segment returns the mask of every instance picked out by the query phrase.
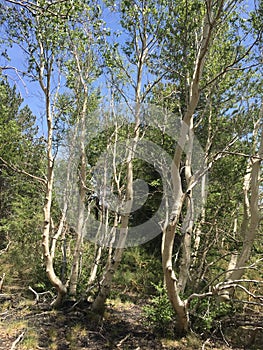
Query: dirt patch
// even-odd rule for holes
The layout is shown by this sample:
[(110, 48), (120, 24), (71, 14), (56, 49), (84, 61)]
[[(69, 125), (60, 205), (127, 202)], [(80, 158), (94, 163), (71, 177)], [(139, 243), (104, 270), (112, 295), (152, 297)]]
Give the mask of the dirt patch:
[(89, 310), (89, 304), (79, 304), (73, 308), (69, 305), (61, 310), (50, 310), (47, 305), (35, 305), (33, 301), (23, 300), (22, 301), (5, 305), (0, 312), (0, 350), (4, 350), (11, 349), (12, 344), (17, 341), (15, 348), (17, 350), (91, 350), (121, 349), (124, 350), (151, 350), (173, 349), (177, 350), (204, 349), (206, 350), (211, 349), (231, 349), (222, 342), (215, 343), (212, 339), (206, 340), (202, 340), (192, 335), (187, 338), (179, 340), (164, 339), (160, 339), (146, 324), (143, 311), (143, 303), (124, 303), (112, 301), (107, 308), (103, 320)]
[(26, 350), (27, 349), (43, 349), (60, 350), (87, 349), (91, 350), (108, 349), (163, 349), (161, 342), (144, 324), (143, 320), (141, 307), (130, 304), (122, 305), (110, 305), (107, 309), (104, 319), (101, 319), (90, 311), (87, 305), (79, 305), (72, 309), (67, 307), (62, 310), (49, 310), (46, 306), (35, 305), (9, 306), (6, 311), (0, 314), (0, 350), (5, 350), (10, 349), (13, 343), (22, 334), (23, 336), (17, 345), (16, 349)]

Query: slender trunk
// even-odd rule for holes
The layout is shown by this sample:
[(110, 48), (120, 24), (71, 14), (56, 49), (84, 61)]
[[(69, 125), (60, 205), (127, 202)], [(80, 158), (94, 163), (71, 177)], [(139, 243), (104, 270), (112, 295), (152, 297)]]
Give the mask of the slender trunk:
[(90, 275), (88, 282), (88, 286), (87, 290), (93, 284), (96, 278), (97, 272), (101, 257), (102, 251), (103, 248), (100, 245), (98, 248), (97, 246), (95, 257), (93, 266), (91, 270)]
[[(207, 175), (208, 174), (204, 174), (201, 181), (201, 197), (200, 201), (201, 209), (200, 219), (195, 228), (193, 240), (194, 240), (192, 257), (192, 261), (190, 269), (190, 272), (193, 277), (192, 281), (193, 289), (196, 290), (202, 278), (203, 265), (206, 258), (206, 254), (200, 252), (200, 247), (202, 232), (202, 226), (205, 222), (206, 208), (205, 210), (206, 197)], [(208, 121), (208, 133), (206, 141), (204, 167), (207, 168), (207, 161), (210, 150), (212, 143), (212, 119), (213, 107), (211, 98), (211, 94), (207, 100), (207, 107), (209, 108)], [(197, 258), (202, 254), (201, 261)], [(213, 89), (210, 93), (212, 94)]]
[[(46, 99), (46, 114), (48, 131), (47, 148), (47, 175), (45, 196), (44, 211), (44, 220), (42, 240), (43, 253), (45, 258), (46, 272), (49, 279), (52, 285), (56, 288), (57, 292), (57, 299), (51, 304), (56, 307), (60, 305), (62, 301), (63, 297), (67, 292), (67, 289), (60, 279), (57, 276), (54, 270), (53, 262), (54, 256), (55, 246), (55, 242), (53, 239), (52, 250), (49, 248), (51, 228), (51, 212), (52, 194), (54, 179), (54, 160), (52, 152), (53, 130), (53, 124), (52, 115), (50, 107), (49, 86), (49, 81), (44, 91)], [(50, 78), (49, 76), (48, 82)]]
[(88, 96), (88, 92), (84, 85), (84, 99), (81, 113), (80, 126), (80, 164), (80, 184), (78, 210), (78, 221), (76, 232), (76, 241), (74, 253), (73, 257), (73, 261), (69, 284), (69, 294), (73, 297), (75, 297), (77, 293), (77, 287), (79, 276), (80, 265), (80, 261), (82, 253), (83, 237), (85, 230), (86, 219), (85, 216), (86, 211), (85, 208), (85, 201), (86, 191), (85, 187), (86, 175), (86, 154), (85, 147), (86, 139), (85, 141), (86, 131), (86, 122), (85, 124), (87, 110)]
[[(261, 174), (261, 165), (263, 157), (263, 125), (262, 121), (263, 113), (263, 103), (262, 103), (258, 119), (254, 126), (254, 147), (255, 155), (248, 160), (250, 169), (249, 173), (245, 175), (244, 180), (243, 192), (244, 194), (244, 207), (243, 222), (241, 226), (241, 233), (243, 237), (243, 244), (242, 249), (237, 259), (236, 258), (235, 270), (228, 274), (228, 278), (233, 281), (241, 278), (245, 271), (244, 267), (249, 259), (251, 254), (251, 252), (259, 226), (260, 219), (259, 206), (259, 197), (261, 182), (260, 178)], [(256, 152), (258, 141), (259, 145), (258, 152)], [(249, 195), (249, 188), (250, 190), (250, 198)]]
[[(144, 26), (140, 36), (136, 37), (137, 59), (138, 57), (137, 68), (137, 75), (135, 87), (135, 105), (134, 118), (135, 116), (134, 133), (133, 138), (130, 144), (126, 161), (127, 167), (126, 175), (127, 179), (125, 199), (125, 212), (121, 217), (121, 226), (119, 232), (119, 240), (112, 259), (107, 264), (98, 295), (95, 300), (92, 307), (94, 311), (101, 314), (104, 312), (105, 302), (109, 295), (113, 276), (119, 265), (124, 251), (126, 239), (128, 233), (129, 219), (132, 208), (134, 198), (133, 187), (133, 162), (140, 134), (140, 123), (141, 103), (143, 98), (141, 92), (142, 79), (144, 66), (148, 53), (148, 45), (147, 40), (146, 27)], [(139, 49), (138, 43), (139, 39), (142, 47)]]
[(100, 315), (104, 314), (105, 307), (105, 303), (110, 293), (113, 276), (117, 269), (121, 261), (122, 256), (127, 236), (128, 230), (127, 222), (123, 222), (120, 231), (118, 246), (115, 250), (113, 257), (109, 260), (107, 266), (106, 264), (105, 272), (102, 279), (99, 292), (97, 296), (92, 305), (92, 310)]
[[(164, 225), (163, 233), (162, 256), (162, 263), (163, 267), (165, 284), (167, 289), (167, 293), (173, 307), (177, 314), (178, 319), (177, 326), (178, 332), (183, 333), (189, 331), (189, 322), (186, 304), (179, 296), (179, 288), (175, 273), (173, 270), (172, 254), (173, 250), (174, 238), (178, 222), (178, 219), (181, 213), (183, 204), (186, 197), (182, 190), (181, 181), (179, 171), (180, 164), (182, 159), (182, 155), (185, 145), (187, 136), (191, 130), (191, 126), (193, 122), (193, 116), (199, 101), (199, 90), (200, 80), (202, 76), (206, 56), (211, 38), (212, 30), (214, 23), (212, 19), (212, 10), (211, 1), (207, 1), (207, 12), (204, 20), (202, 37), (196, 58), (194, 71), (190, 87), (189, 96), (189, 101), (186, 112), (184, 116), (179, 139), (175, 152), (172, 174), (173, 189), (174, 203), (169, 222)], [(189, 242), (187, 238), (187, 258), (185, 267), (182, 267), (182, 272), (181, 283), (185, 284), (185, 280), (187, 277), (187, 270), (190, 266), (188, 260), (189, 246)]]
[[(180, 263), (180, 267), (178, 281), (178, 289), (180, 293), (184, 293), (189, 276), (189, 271), (191, 263), (192, 241), (192, 237), (194, 218), (194, 207), (193, 202), (192, 191), (187, 194), (186, 208), (187, 210), (185, 217), (182, 227), (182, 234), (184, 235), (182, 247), (182, 258)], [(191, 124), (189, 130), (189, 139), (185, 165), (184, 172), (186, 180), (187, 187), (191, 184), (192, 172), (192, 157), (194, 137), (193, 134), (193, 121), (191, 118)]]
[(127, 178), (126, 193), (125, 202), (126, 200), (125, 213), (121, 217), (121, 226), (119, 232), (119, 239), (112, 259), (109, 260), (107, 266), (106, 264), (105, 272), (102, 279), (99, 292), (91, 308), (97, 313), (102, 314), (104, 313), (106, 299), (109, 297), (112, 280), (115, 272), (120, 264), (125, 245), (126, 240), (128, 232), (129, 218), (132, 207), (133, 201), (133, 167), (132, 162), (136, 148), (139, 138), (139, 110), (136, 115), (135, 134), (131, 148), (128, 152), (127, 161)]
[[(177, 315), (177, 330), (179, 334), (183, 334), (189, 331), (189, 318), (188, 313), (185, 302), (181, 299), (179, 295), (179, 291), (177, 285), (177, 279), (173, 270), (172, 263), (172, 255), (174, 238), (175, 234), (176, 222), (168, 225), (163, 235), (162, 252), (162, 261), (164, 276), (164, 280), (170, 302)], [(181, 210), (178, 208), (178, 212)]]

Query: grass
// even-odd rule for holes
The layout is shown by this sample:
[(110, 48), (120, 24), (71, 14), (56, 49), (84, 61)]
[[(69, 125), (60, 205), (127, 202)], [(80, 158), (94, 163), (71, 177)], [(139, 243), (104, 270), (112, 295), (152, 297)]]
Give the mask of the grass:
[(38, 338), (38, 333), (34, 328), (30, 328), (26, 331), (25, 335), (18, 348), (20, 350), (30, 350), (37, 349), (38, 345), (39, 345)]
[(17, 344), (16, 349), (23, 350), (34, 350), (37, 348), (38, 344), (38, 335), (37, 331), (33, 328), (29, 328), (28, 325), (27, 321), (21, 320), (17, 320), (19, 321), (13, 321), (6, 324), (5, 323), (4, 329), (4, 333), (7, 338), (13, 343), (14, 341), (20, 337), (21, 337), (20, 341)]
[(202, 347), (202, 341), (194, 334), (190, 334), (185, 337), (181, 339), (176, 339), (162, 338), (161, 341), (162, 345), (168, 348), (169, 349), (177, 349), (177, 348), (181, 350), (198, 349), (201, 349)]
[(27, 329), (28, 325), (26, 321), (20, 320), (18, 321), (14, 321), (10, 322), (7, 324), (5, 324), (5, 330), (7, 335), (11, 337), (17, 337), (23, 330)]
[(74, 325), (76, 326), (71, 327), (68, 331), (66, 335), (66, 339), (68, 342), (69, 348), (72, 350), (78, 350), (79, 348), (78, 342), (82, 340), (84, 337), (84, 339), (88, 336), (88, 332), (83, 325), (79, 324)]

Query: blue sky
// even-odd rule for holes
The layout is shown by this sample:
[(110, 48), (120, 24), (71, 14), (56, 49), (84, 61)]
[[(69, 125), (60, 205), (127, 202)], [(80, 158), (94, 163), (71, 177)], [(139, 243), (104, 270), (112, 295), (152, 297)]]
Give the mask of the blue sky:
[[(37, 119), (37, 124), (39, 128), (39, 133), (41, 136), (45, 134), (46, 126), (44, 115), (44, 111), (45, 103), (43, 93), (40, 87), (38, 82), (35, 82), (30, 79), (22, 74), (22, 72), (27, 70), (26, 65), (27, 60), (26, 55), (23, 51), (19, 46), (15, 44), (12, 48), (6, 46), (2, 43), (1, 52), (3, 52), (6, 48), (10, 61), (6, 60), (4, 56), (0, 56), (0, 67), (4, 68), (3, 73), (7, 76), (9, 83), (13, 86), (15, 85), (18, 92), (24, 100), (22, 106), (28, 105)], [(103, 5), (103, 18), (106, 22), (106, 26), (110, 28), (115, 31), (118, 30), (118, 18), (116, 14), (112, 13)], [(3, 39), (5, 34), (4, 34), (0, 27), (0, 38)], [(101, 79), (99, 80), (96, 85), (101, 85)], [(5, 3), (5, 0), (0, 0), (0, 3)]]

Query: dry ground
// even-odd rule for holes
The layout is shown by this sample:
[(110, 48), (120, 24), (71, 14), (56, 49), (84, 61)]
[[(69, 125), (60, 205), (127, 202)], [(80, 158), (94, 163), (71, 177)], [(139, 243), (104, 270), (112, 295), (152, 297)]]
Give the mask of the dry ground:
[[(39, 350), (43, 349), (58, 350), (101, 350), (105, 349), (140, 350), (157, 350), (166, 349), (189, 350), (199, 349), (210, 350), (226, 350), (235, 348), (225, 345), (227, 344), (218, 338), (217, 341), (209, 339), (201, 340), (193, 335), (180, 340), (162, 339), (152, 332), (145, 322), (142, 303), (134, 303), (130, 302), (122, 303), (113, 299), (109, 304), (103, 320), (99, 319), (90, 312), (87, 305), (78, 305), (72, 309), (68, 307), (60, 311), (50, 310), (46, 304), (36, 305), (34, 301), (23, 298), (19, 299), (12, 297), (12, 300), (2, 301), (0, 305), (0, 350)], [(250, 349), (250, 348), (245, 346), (234, 349)], [(260, 349), (260, 347), (251, 347), (251, 349)]]

